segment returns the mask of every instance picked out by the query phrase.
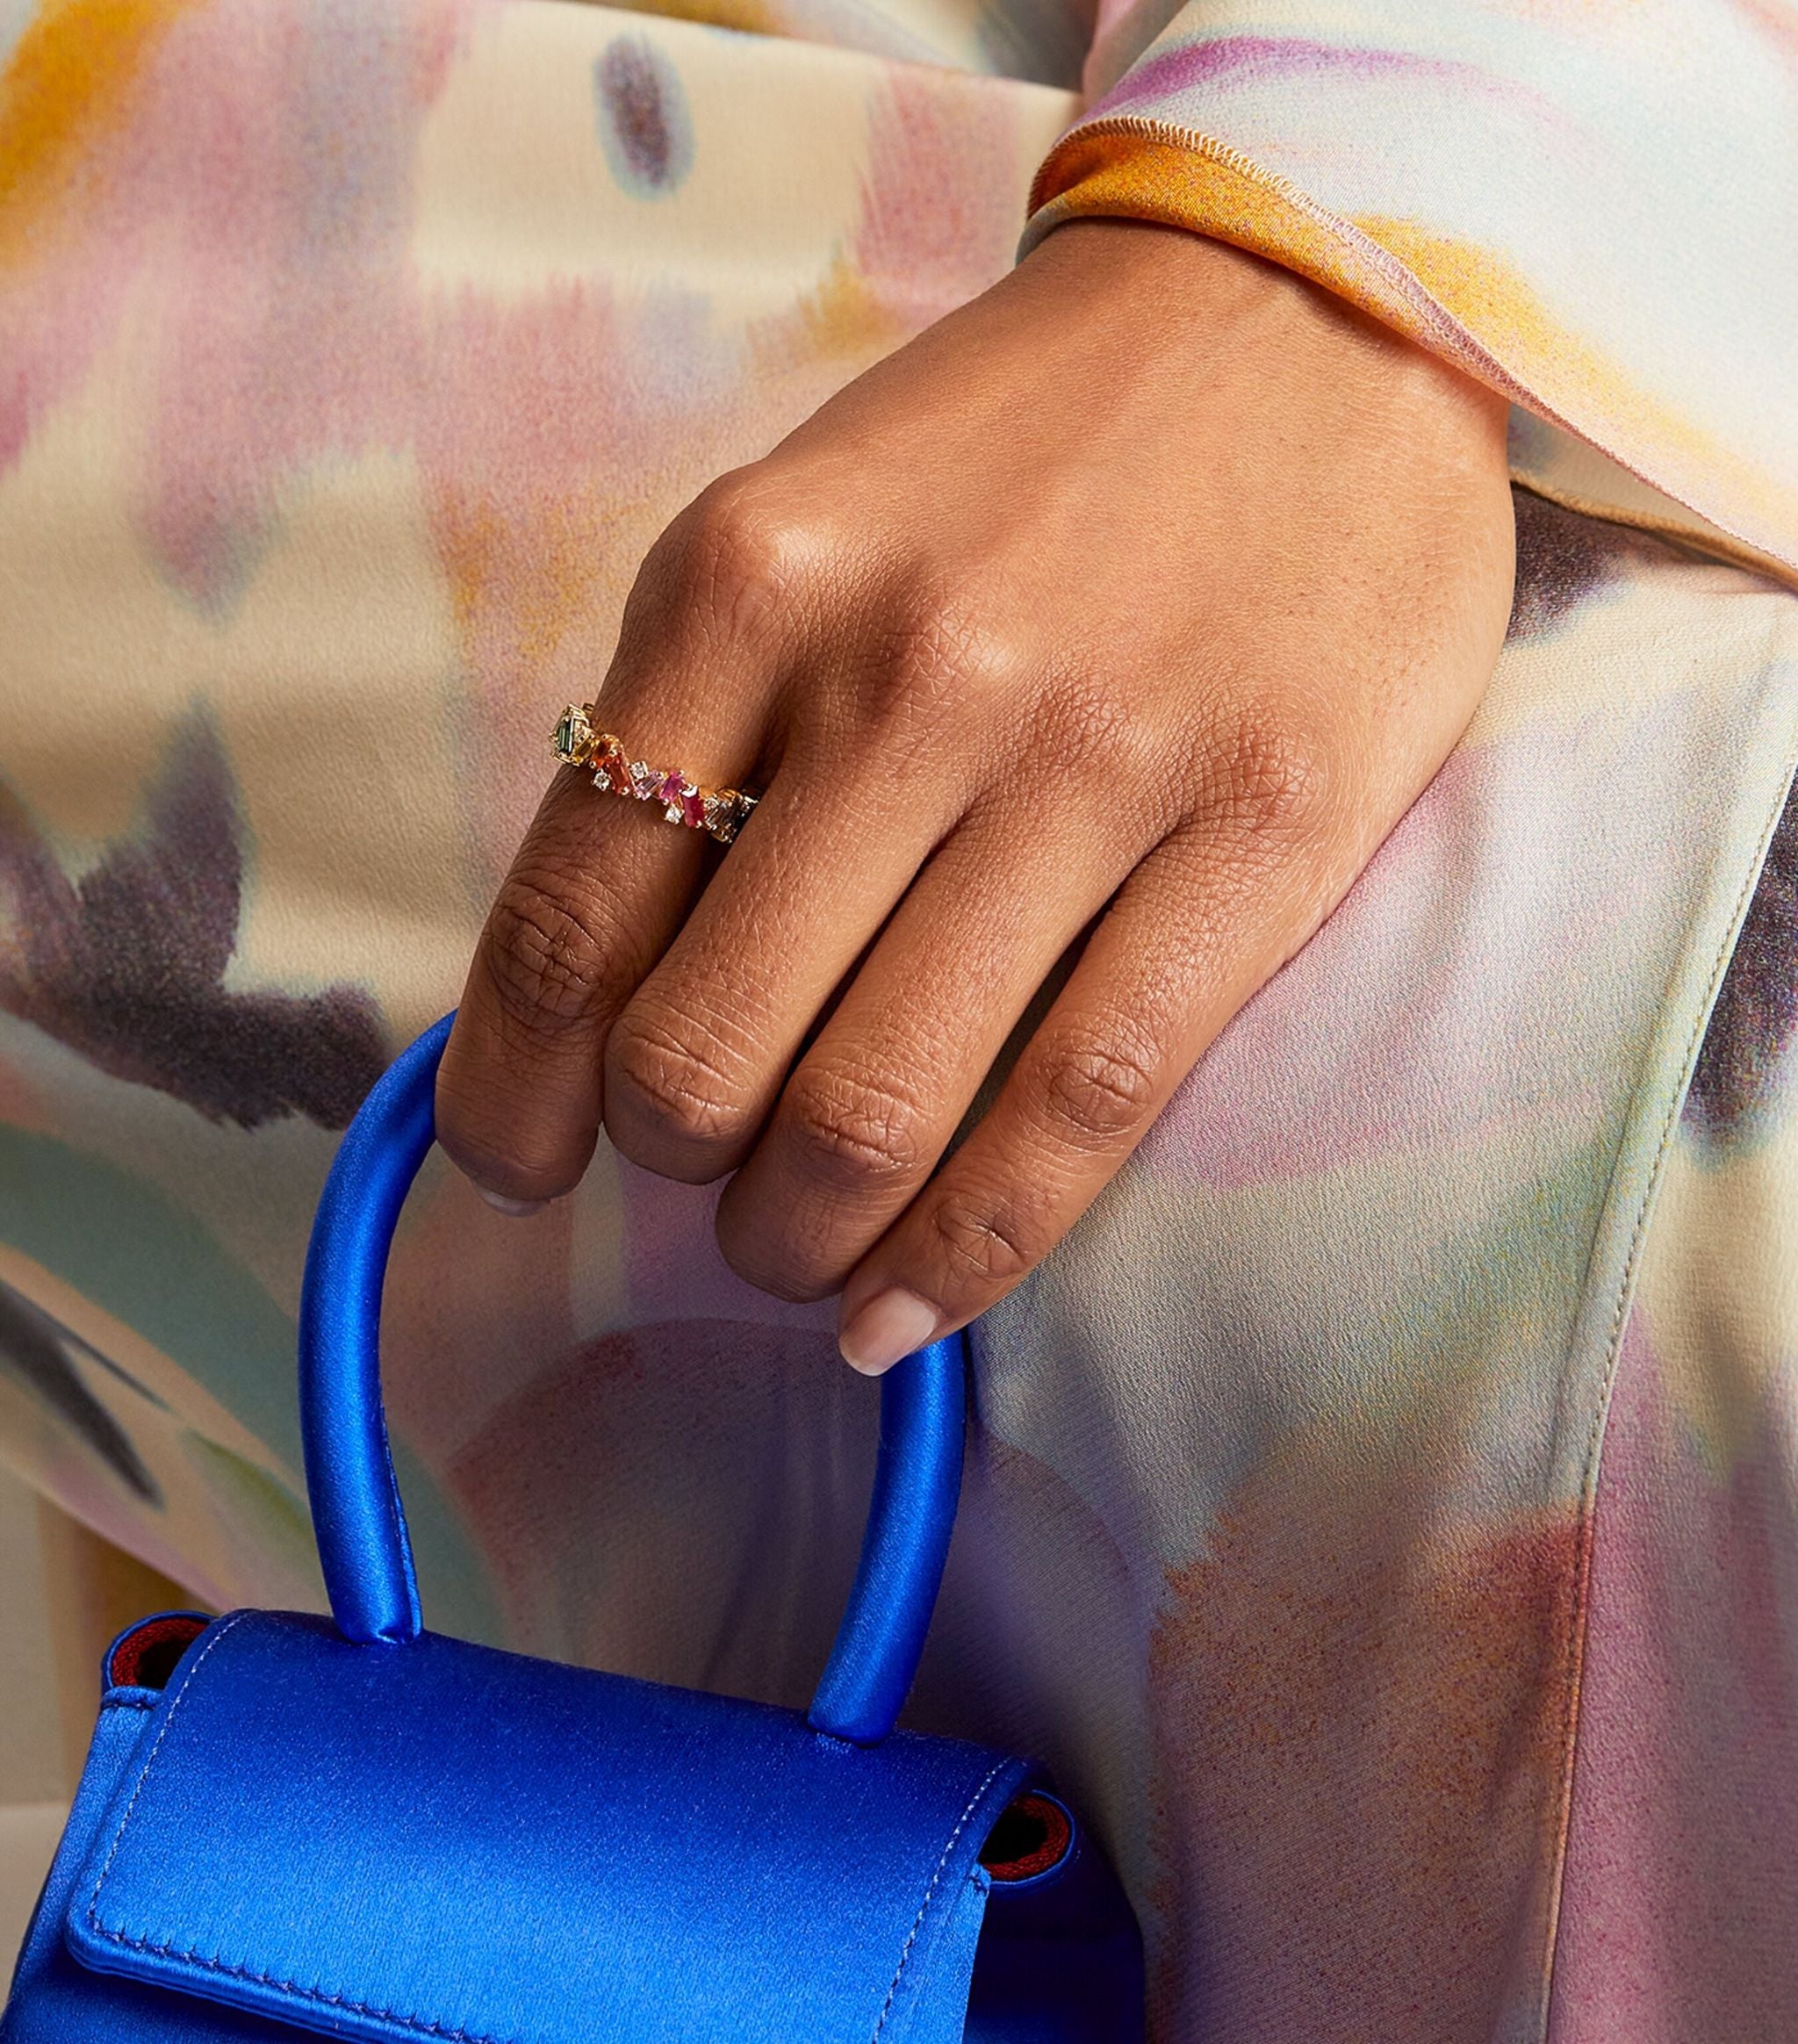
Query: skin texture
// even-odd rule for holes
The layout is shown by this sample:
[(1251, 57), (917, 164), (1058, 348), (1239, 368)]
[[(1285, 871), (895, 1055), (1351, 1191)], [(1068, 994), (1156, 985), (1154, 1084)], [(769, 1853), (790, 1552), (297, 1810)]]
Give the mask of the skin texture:
[[(1230, 1016), (1312, 935), (1454, 745), (1492, 673), (1511, 602), (1514, 541), (1501, 399), (1293, 275), (1227, 247), (1156, 226), (1096, 221), (1059, 229), (1004, 280), (851, 384), (765, 458), (719, 479), (675, 519), (642, 565), (598, 710), (633, 754), (766, 793), (729, 854), (560, 769), (488, 918), (439, 1081), (441, 1141), (495, 1203), (524, 1210), (578, 1182), (601, 1127), (628, 1158), (682, 1181), (733, 1176), (718, 1208), (722, 1251), (745, 1278), (790, 1299), (841, 1292), (844, 1353), (871, 1370), (976, 1316), (1054, 1248)], [(1075, 960), (984, 1113), (941, 1162), (993, 1062), (1045, 982), (1071, 952)]]

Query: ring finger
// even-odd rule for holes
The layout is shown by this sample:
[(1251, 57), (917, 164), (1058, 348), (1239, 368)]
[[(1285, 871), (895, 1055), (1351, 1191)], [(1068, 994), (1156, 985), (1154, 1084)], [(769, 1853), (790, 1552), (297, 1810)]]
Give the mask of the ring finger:
[(659, 961), (613, 1023), (605, 1048), (605, 1128), (615, 1148), (635, 1162), (687, 1182), (708, 1182), (739, 1166), (753, 1143), (809, 1030), (963, 809), (967, 792), (953, 780), (924, 769), (903, 784), (877, 747), (844, 758), (833, 742), (792, 744), (752, 819)]

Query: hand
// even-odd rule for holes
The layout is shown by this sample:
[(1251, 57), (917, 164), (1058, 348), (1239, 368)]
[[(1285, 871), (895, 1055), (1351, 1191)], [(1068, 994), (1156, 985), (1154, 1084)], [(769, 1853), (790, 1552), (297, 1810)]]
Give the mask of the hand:
[[(1102, 221), (1061, 228), (998, 284), (859, 378), (765, 458), (721, 479), (673, 521), (642, 565), (600, 700), (600, 719), (636, 756), (766, 794), (729, 853), (560, 769), (488, 918), (439, 1081), (440, 1137), (476, 1183), (511, 1202), (551, 1198), (579, 1181), (602, 1125), (623, 1155), (689, 1183), (735, 1173), (717, 1211), (722, 1251), (743, 1277), (788, 1299), (842, 1292), (840, 1339), (849, 1361), (872, 1371), (970, 1320), (1017, 1283), (1073, 1225), (1230, 1016), (1311, 936), (1454, 745), (1492, 674), (1509, 612), (1514, 554), (1502, 400), (1303, 280), (1233, 248), (1156, 226)], [(1082, 938), (1077, 958), (983, 1118), (935, 1169), (1032, 997)]]

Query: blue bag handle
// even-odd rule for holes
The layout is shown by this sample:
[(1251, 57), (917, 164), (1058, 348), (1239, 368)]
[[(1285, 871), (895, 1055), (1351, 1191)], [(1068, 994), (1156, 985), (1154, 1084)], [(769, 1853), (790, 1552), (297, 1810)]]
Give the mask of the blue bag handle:
[[(418, 1637), (422, 1623), (407, 1527), (393, 1472), (381, 1393), (378, 1342), (383, 1284), (392, 1241), (406, 1196), (435, 1139), (434, 1084), (454, 1014), (437, 1022), (398, 1057), (370, 1093), (344, 1136), (320, 1198), (308, 1247), (299, 1313), (299, 1391), (306, 1469), (319, 1555), (334, 1620), (351, 1642), (403, 1644)], [(862, 1745), (878, 1743), (892, 1728), (916, 1673), (946, 1558), (961, 1479), (966, 1351), (959, 1333), (931, 1344), (888, 1371), (882, 1382), (879, 1458), (856, 1580), (807, 1718), (815, 1730)]]

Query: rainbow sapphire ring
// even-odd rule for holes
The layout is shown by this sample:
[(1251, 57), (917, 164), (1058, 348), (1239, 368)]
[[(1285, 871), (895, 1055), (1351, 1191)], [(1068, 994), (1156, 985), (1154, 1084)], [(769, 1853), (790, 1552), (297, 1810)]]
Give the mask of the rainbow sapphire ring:
[(694, 829), (704, 829), (720, 844), (730, 845), (759, 798), (737, 788), (703, 788), (676, 769), (658, 767), (642, 759), (629, 759), (619, 738), (593, 727), (592, 704), (569, 704), (552, 732), (551, 744), (557, 759), (567, 766), (590, 772), (594, 786), (603, 790), (658, 804), (666, 821)]

